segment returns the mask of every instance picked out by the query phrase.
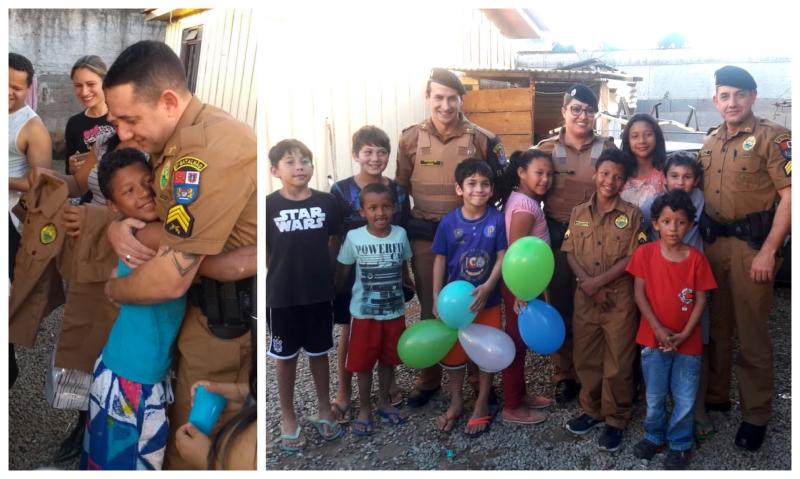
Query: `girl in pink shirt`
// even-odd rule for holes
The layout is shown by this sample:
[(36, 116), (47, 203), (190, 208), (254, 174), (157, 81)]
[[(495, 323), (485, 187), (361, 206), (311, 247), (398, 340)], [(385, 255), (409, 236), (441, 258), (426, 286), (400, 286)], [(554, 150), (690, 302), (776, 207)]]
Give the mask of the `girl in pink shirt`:
[(637, 114), (630, 119), (622, 133), (622, 150), (636, 160), (636, 170), (634, 176), (628, 179), (620, 194), (622, 199), (640, 208), (649, 199), (665, 191), (665, 178), (662, 170), (666, 157), (666, 149), (664, 135), (657, 122), (652, 116), (645, 114)]
[[(509, 245), (519, 238), (526, 236), (537, 236), (549, 244), (550, 238), (545, 216), (541, 207), (542, 201), (553, 183), (554, 167), (552, 158), (545, 152), (534, 149), (523, 151), (517, 151), (512, 154), (507, 167), (502, 177), (498, 179), (497, 191), (505, 218), (506, 230)], [(518, 324), (518, 301), (503, 283), (501, 287), (506, 317), (505, 331), (515, 341), (516, 355), (510, 366), (503, 371), (504, 398), (503, 421), (522, 424), (536, 424), (544, 421), (547, 416), (538, 409), (552, 405), (552, 400), (545, 397), (527, 394), (524, 376), (525, 355), (528, 348), (520, 336)]]

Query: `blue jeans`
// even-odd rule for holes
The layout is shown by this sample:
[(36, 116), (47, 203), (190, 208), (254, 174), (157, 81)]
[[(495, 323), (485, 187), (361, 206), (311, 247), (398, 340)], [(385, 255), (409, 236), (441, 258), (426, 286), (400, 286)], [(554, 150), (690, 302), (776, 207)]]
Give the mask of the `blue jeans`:
[[(642, 368), (646, 386), (647, 411), (644, 425), (645, 439), (659, 446), (667, 442), (670, 449), (680, 451), (690, 450), (693, 444), (693, 412), (696, 395), (699, 385), (702, 356), (695, 356), (671, 352), (664, 352), (656, 348), (644, 347), (641, 354)], [(666, 402), (668, 393), (671, 393), (673, 401), (672, 416), (667, 423)]]

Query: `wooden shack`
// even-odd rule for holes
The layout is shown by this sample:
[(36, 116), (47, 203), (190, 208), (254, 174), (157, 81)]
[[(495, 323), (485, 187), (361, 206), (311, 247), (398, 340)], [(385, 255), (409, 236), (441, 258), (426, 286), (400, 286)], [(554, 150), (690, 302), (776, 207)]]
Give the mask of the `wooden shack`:
[[(591, 60), (559, 69), (451, 69), (463, 73), (462, 79), (468, 91), (464, 98), (463, 111), (470, 120), (500, 136), (508, 153), (526, 148), (551, 135), (553, 130), (562, 125), (561, 110), (564, 93), (574, 84), (580, 82), (591, 88), (599, 98), (599, 110), (611, 116), (626, 115), (635, 109), (635, 85), (641, 78), (620, 72), (595, 60)], [(596, 128), (601, 135), (618, 136), (620, 128), (611, 118), (597, 115)]]

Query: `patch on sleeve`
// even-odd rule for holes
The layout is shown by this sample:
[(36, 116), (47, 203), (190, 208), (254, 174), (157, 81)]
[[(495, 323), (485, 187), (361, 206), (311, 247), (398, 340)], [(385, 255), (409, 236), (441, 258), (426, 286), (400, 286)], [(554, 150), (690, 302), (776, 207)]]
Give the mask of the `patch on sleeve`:
[(194, 219), (187, 207), (181, 204), (176, 204), (169, 209), (165, 223), (165, 230), (171, 234), (183, 238), (190, 238), (192, 232)]
[[(791, 161), (791, 135), (787, 133), (784, 133), (775, 138), (774, 141), (778, 146), (782, 156), (787, 160), (789, 160), (789, 164)], [(789, 172), (786, 174), (789, 175), (791, 168), (789, 165)]]
[(786, 176), (791, 176), (792, 165), (792, 161), (790, 160), (788, 160), (784, 165), (783, 169), (784, 169)]
[(201, 173), (207, 166), (206, 162), (194, 157), (183, 157), (175, 162), (172, 175), (173, 193), (174, 201), (180, 205), (188, 205), (194, 202), (199, 196), (199, 192)]
[(570, 236), (570, 229), (567, 229), (564, 234), (564, 240), (568, 240)]
[(643, 244), (647, 242), (648, 238), (647, 234), (643, 231), (640, 231), (637, 236), (637, 241), (639, 245)]
[(166, 161), (160, 173), (159, 184), (160, 189), (163, 190), (165, 189), (169, 181), (170, 175), (170, 162)]
[(41, 244), (45, 245), (49, 244), (53, 242), (57, 239), (57, 229), (53, 223), (50, 223), (42, 227), (40, 231), (39, 237)]
[(493, 151), (497, 158), (499, 164), (505, 166), (507, 163), (507, 159), (503, 144), (499, 142), (493, 147)]

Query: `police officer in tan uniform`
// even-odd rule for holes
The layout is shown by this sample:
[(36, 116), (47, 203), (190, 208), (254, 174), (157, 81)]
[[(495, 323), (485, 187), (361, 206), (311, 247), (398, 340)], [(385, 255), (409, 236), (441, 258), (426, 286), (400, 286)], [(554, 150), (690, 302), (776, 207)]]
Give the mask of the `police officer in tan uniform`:
[(768, 320), (772, 304), (775, 273), (780, 265), (779, 253), (790, 230), (791, 190), (791, 132), (779, 124), (754, 116), (752, 108), (757, 96), (756, 82), (748, 72), (736, 66), (726, 66), (715, 71), (716, 91), (712, 100), (725, 121), (706, 138), (699, 156), (704, 172), (705, 213), (701, 226), (707, 255), (719, 287), (714, 293), (710, 308), (711, 329), (709, 349), (710, 364), (706, 409), (726, 411), (730, 409), (731, 368), (734, 330), (738, 333), (740, 350), (735, 363), (741, 404), (742, 421), (735, 439), (736, 445), (747, 450), (758, 450), (763, 442), (770, 417), (773, 391), (773, 359)]
[[(456, 75), (447, 70), (435, 68), (431, 73), (426, 90), (426, 100), (431, 110), (430, 118), (404, 130), (400, 138), (397, 157), (396, 182), (408, 190), (413, 202), (411, 217), (406, 228), (410, 239), (413, 252), (412, 265), (418, 298), (421, 305), (421, 319), (433, 318), (433, 260), (432, 243), (436, 228), (442, 217), (463, 203), (455, 192), (455, 168), (462, 161), (469, 158), (478, 158), (488, 162), (496, 175), (500, 175), (506, 163), (505, 152), (498, 136), (468, 121), (461, 110), (466, 89)], [(441, 386), (441, 367), (434, 366), (421, 371), (417, 378), (417, 384), (407, 401), (411, 407), (423, 406)]]
[[(241, 317), (249, 308), (242, 298), (250, 297), (249, 283), (220, 283), (195, 276), (202, 258), (256, 243), (256, 138), (249, 126), (233, 119), (223, 111), (202, 103), (188, 90), (182, 64), (174, 52), (161, 42), (142, 41), (127, 48), (112, 65), (104, 81), (110, 119), (122, 141), (134, 141), (139, 148), (151, 154), (157, 214), (165, 222), (159, 252), (148, 261), (147, 251), (130, 238), (120, 241), (119, 234), (129, 228), (124, 221), (108, 234), (117, 252), (129, 265), (138, 266), (129, 276), (110, 280), (105, 288), (109, 298), (118, 303), (153, 303), (179, 297), (189, 292), (187, 311), (179, 334), (173, 366), (177, 369), (174, 404), (170, 408), (170, 437), (165, 460), (165, 469), (184, 469), (189, 467), (175, 448), (175, 431), (187, 421), (191, 400), (190, 387), (199, 380), (245, 384), (250, 366), (249, 317)], [(229, 412), (218, 421), (216, 429), (229, 418)], [(226, 304), (225, 308), (215, 307), (214, 303)]]
[(593, 91), (583, 84), (576, 84), (565, 93), (561, 110), (564, 126), (557, 135), (541, 141), (535, 148), (545, 151), (553, 157), (555, 169), (554, 183), (547, 197), (545, 210), (555, 261), (554, 273), (548, 289), (550, 303), (557, 309), (564, 319), (567, 333), (562, 347), (552, 355), (555, 368), (553, 379), (556, 383), (556, 403), (562, 407), (577, 397), (580, 388), (573, 361), (572, 319), (574, 308), (573, 304), (576, 288), (575, 277), (568, 266), (566, 255), (560, 248), (562, 239), (567, 229), (571, 211), (575, 206), (588, 200), (596, 189), (592, 180), (595, 162), (604, 150), (616, 148), (612, 139), (598, 136), (594, 134), (594, 119), (598, 109), (598, 100)]

